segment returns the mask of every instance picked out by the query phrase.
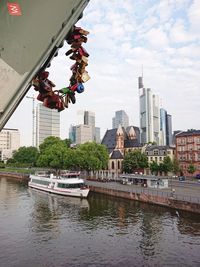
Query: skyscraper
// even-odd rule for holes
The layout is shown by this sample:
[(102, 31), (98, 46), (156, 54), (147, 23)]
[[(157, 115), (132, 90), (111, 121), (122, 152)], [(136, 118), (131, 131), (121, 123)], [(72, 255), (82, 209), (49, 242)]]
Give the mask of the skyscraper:
[(143, 77), (139, 77), (138, 81), (139, 83), (139, 91), (140, 111), (140, 121), (141, 141), (142, 143), (155, 142), (159, 145), (160, 120), (160, 112), (159, 101), (159, 97), (152, 92), (150, 88), (144, 88), (143, 83)]
[(36, 113), (36, 146), (39, 147), (39, 145), (43, 142), (45, 138), (51, 136), (60, 137), (60, 114), (57, 110), (44, 107), (40, 102), (37, 106)]
[(169, 114), (167, 114), (167, 118), (166, 133), (166, 145), (171, 146), (173, 143), (172, 126), (172, 116)]
[(74, 125), (70, 125), (69, 132), (69, 139), (71, 140), (72, 144), (75, 144), (76, 142), (76, 126)]
[[(98, 143), (100, 143), (100, 128), (96, 127), (95, 126), (95, 113), (91, 111), (82, 111), (82, 110), (77, 112), (77, 119), (78, 125), (74, 126), (75, 128), (76, 126), (75, 137), (75, 142), (73, 143), (80, 144), (89, 141), (94, 141)], [(69, 138), (72, 140), (70, 137), (72, 133), (72, 128), (70, 128), (69, 133)]]
[(129, 118), (125, 111), (124, 110), (120, 110), (115, 112), (115, 117), (113, 117), (112, 122), (112, 128), (114, 129), (118, 128), (119, 124), (120, 125), (126, 129), (129, 125)]
[(172, 124), (171, 115), (167, 113), (167, 111), (165, 109), (161, 108), (160, 111), (160, 145), (166, 145), (171, 146), (172, 144)]

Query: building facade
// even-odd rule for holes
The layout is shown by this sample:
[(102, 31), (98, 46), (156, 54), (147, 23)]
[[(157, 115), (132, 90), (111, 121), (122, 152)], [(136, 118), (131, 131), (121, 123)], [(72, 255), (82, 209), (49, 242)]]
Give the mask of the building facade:
[(125, 111), (123, 110), (119, 110), (121, 111), (116, 111), (115, 113), (115, 117), (112, 118), (112, 127), (113, 129), (118, 128), (119, 124), (120, 125), (126, 129), (129, 125), (129, 118)]
[(141, 141), (143, 144), (151, 142), (156, 142), (157, 145), (161, 144), (160, 143), (159, 136), (160, 138), (160, 110), (159, 97), (153, 93), (151, 89), (149, 88), (144, 88), (143, 83), (143, 78), (139, 76), (139, 96), (140, 116), (140, 123)]
[(13, 153), (14, 152), (18, 150), (20, 146), (20, 133), (18, 129), (3, 128), (1, 132), (0, 133), (0, 159), (1, 161), (5, 161), (10, 158), (12, 157)]
[[(147, 147), (145, 149), (145, 154), (147, 155), (148, 159), (148, 161), (149, 165), (154, 162), (156, 162), (159, 166), (159, 164), (163, 163), (164, 159), (168, 156), (171, 160), (172, 162), (174, 161), (175, 153), (175, 147), (163, 146), (151, 145), (147, 145)], [(148, 173), (146, 174), (151, 174), (150, 169), (145, 171)]]
[(133, 150), (141, 150), (141, 152), (143, 148), (139, 141), (138, 136), (140, 135), (139, 130), (139, 128), (134, 126), (130, 126), (126, 129), (120, 125), (119, 125), (117, 129), (115, 128), (116, 129), (107, 130), (102, 140), (101, 144), (105, 145), (107, 148), (109, 155), (108, 171), (112, 179), (117, 179), (120, 173), (121, 175), (122, 171), (122, 164), (124, 157), (125, 153), (130, 151)]
[[(96, 143), (100, 143), (100, 129), (99, 127), (95, 127), (95, 113), (91, 111), (83, 111), (81, 110), (77, 112), (77, 120), (78, 124), (75, 126), (73, 126), (73, 130), (70, 126), (69, 133), (69, 137), (75, 145), (76, 144), (81, 144), (87, 142), (95, 141)], [(72, 139), (73, 137), (73, 141)], [(75, 137), (75, 141), (74, 139)]]
[(76, 126), (76, 143), (77, 145), (86, 143), (87, 142), (92, 142), (93, 140), (93, 134), (92, 136), (93, 131), (92, 126), (88, 125), (81, 124)]
[[(190, 130), (178, 133), (177, 133), (175, 137), (176, 141), (176, 156), (179, 163), (180, 168), (183, 174), (187, 176), (193, 176), (200, 173), (200, 130)], [(194, 173), (190, 173), (189, 174), (188, 169), (190, 165), (191, 165), (195, 167), (195, 171)]]
[(57, 110), (44, 107), (40, 102), (37, 106), (36, 111), (36, 146), (39, 147), (39, 146), (44, 140), (46, 138), (50, 136), (60, 137), (60, 114)]

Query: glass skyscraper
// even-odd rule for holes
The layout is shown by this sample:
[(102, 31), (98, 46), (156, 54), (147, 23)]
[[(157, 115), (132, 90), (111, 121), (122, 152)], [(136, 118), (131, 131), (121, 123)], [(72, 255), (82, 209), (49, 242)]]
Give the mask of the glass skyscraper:
[(129, 125), (129, 118), (125, 111), (123, 110), (119, 110), (121, 111), (116, 111), (115, 113), (115, 117), (113, 117), (112, 122), (112, 128), (114, 129), (118, 128), (119, 124), (120, 125), (126, 129)]

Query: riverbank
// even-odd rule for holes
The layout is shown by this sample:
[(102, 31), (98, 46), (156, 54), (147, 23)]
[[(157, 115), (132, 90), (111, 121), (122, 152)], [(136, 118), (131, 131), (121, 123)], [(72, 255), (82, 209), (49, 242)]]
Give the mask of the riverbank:
[(189, 190), (187, 195), (173, 193), (160, 189), (137, 188), (133, 186), (128, 186), (122, 185), (118, 183), (104, 183), (93, 181), (87, 180), (87, 185), (89, 185), (92, 192), (95, 192), (113, 196), (132, 200), (154, 204), (171, 208), (181, 210), (187, 211), (200, 214), (200, 198), (196, 196), (189, 195)]
[[(110, 182), (104, 183), (90, 180), (86, 180), (86, 184), (90, 187), (91, 192), (95, 192), (122, 198), (159, 205), (175, 209), (187, 211), (200, 214), (200, 199), (198, 196), (194, 196), (194, 192), (188, 189), (187, 194), (178, 194), (176, 193), (172, 194), (171, 192), (161, 189), (157, 189), (141, 188), (127, 185), (123, 185), (115, 182)], [(4, 178), (13, 179), (21, 182), (26, 184), (29, 180), (29, 174), (18, 173), (6, 172), (0, 172), (0, 178)]]
[(29, 174), (20, 173), (8, 172), (0, 172), (0, 178), (4, 178), (13, 179), (24, 183), (28, 183), (29, 179)]

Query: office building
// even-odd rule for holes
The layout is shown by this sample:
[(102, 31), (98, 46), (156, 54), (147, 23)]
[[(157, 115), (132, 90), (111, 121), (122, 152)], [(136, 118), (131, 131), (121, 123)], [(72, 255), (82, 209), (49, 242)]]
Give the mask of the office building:
[(94, 141), (92, 137), (92, 126), (88, 125), (81, 124), (76, 126), (76, 144), (79, 145), (77, 144), (82, 144), (87, 142), (91, 142)]
[(173, 141), (172, 128), (172, 116), (169, 114), (167, 114), (167, 118), (166, 122), (167, 120), (166, 129), (166, 145), (171, 146), (173, 145)]
[(100, 128), (99, 127), (95, 127), (95, 140), (94, 141), (99, 144), (100, 144), (101, 140), (100, 135)]
[(160, 145), (163, 146), (167, 145), (170, 146), (172, 145), (172, 124), (171, 115), (167, 114), (167, 111), (165, 109), (161, 108), (160, 111)]
[(20, 133), (18, 129), (3, 128), (1, 132), (0, 133), (0, 160), (5, 161), (9, 158), (11, 158), (14, 152), (18, 150), (20, 146)]
[(160, 112), (159, 97), (153, 93), (151, 89), (149, 88), (144, 88), (143, 83), (143, 78), (139, 76), (139, 90), (140, 118), (140, 122), (141, 142), (143, 143), (156, 142), (157, 145), (159, 145), (160, 125)]
[(119, 124), (120, 125), (126, 129), (129, 125), (129, 118), (125, 111), (124, 110), (120, 110), (115, 112), (115, 117), (112, 118), (112, 129), (114, 129), (118, 128)]
[[(100, 143), (100, 129), (99, 127), (95, 127), (95, 113), (91, 111), (82, 111), (82, 110), (77, 112), (77, 123), (78, 123), (75, 127), (74, 125), (74, 129), (70, 128), (69, 133), (69, 137), (72, 141), (72, 138), (75, 137), (75, 142), (73, 143), (80, 144), (89, 141), (94, 141), (98, 143)], [(83, 126), (88, 126), (86, 127)], [(75, 129), (76, 127), (76, 131)]]
[(44, 107), (40, 102), (37, 106), (36, 111), (36, 146), (39, 147), (39, 146), (44, 140), (46, 138), (50, 136), (60, 137), (60, 114), (57, 110)]
[(75, 144), (76, 142), (76, 126), (74, 125), (70, 125), (69, 132), (69, 139), (71, 140), (72, 144)]

